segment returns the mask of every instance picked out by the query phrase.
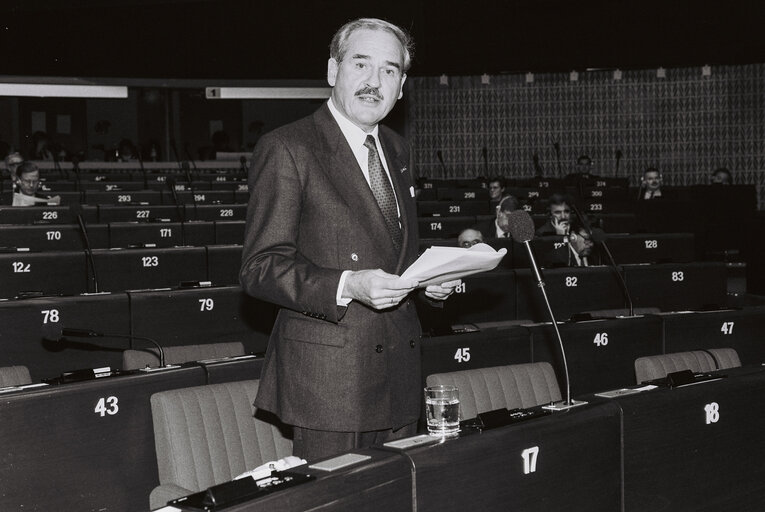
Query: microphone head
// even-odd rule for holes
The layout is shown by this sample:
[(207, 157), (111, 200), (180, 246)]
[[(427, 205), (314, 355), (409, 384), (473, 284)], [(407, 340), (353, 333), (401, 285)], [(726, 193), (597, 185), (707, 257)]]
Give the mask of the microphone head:
[(174, 177), (173, 176), (169, 176), (166, 178), (166, 182), (170, 188), (174, 190), (175, 189), (176, 181)]
[(622, 151), (619, 149), (617, 149), (615, 153), (616, 158), (619, 159), (622, 157)]
[(554, 142), (553, 145), (556, 152), (560, 150), (560, 144), (558, 142)]
[(442, 160), (442, 152), (440, 149), (436, 151), (437, 156), (439, 160)]
[(532, 240), (535, 232), (533, 219), (531, 217), (526, 211), (520, 210), (516, 210), (508, 213), (507, 218), (509, 226), (509, 232), (513, 239), (519, 242), (526, 242)]
[(591, 231), (591, 238), (593, 242), (598, 243), (605, 241), (606, 237), (605, 232), (600, 228), (593, 228)]
[(247, 161), (247, 158), (244, 156), (240, 156), (240, 158), (239, 160), (241, 165), (246, 165)]
[(184, 171), (189, 169), (190, 167), (188, 161), (184, 161), (181, 163), (181, 167)]

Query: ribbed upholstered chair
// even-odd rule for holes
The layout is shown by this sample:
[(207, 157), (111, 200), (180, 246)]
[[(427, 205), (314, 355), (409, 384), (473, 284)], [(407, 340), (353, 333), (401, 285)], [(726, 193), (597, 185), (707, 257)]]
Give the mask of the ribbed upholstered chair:
[(0, 367), (0, 387), (15, 386), (29, 384), (33, 383), (28, 369), (26, 366), (19, 365), (15, 366)]
[(560, 389), (552, 366), (546, 362), (533, 363), (480, 368), (462, 371), (428, 375), (426, 379), (427, 386), (443, 384), (458, 386), (460, 399), (460, 415), (463, 420), (475, 417), (480, 413), (502, 408), (526, 408), (561, 399)]
[[(191, 361), (225, 357), (240, 356), (246, 354), (242, 342), (222, 342), (205, 344), (172, 346), (163, 348), (166, 364), (180, 364)], [(157, 367), (160, 363), (158, 350), (154, 348), (145, 348), (147, 349), (135, 350), (131, 349), (123, 351), (122, 370), (132, 370), (147, 367)]]
[(255, 410), (253, 404), (258, 388), (259, 380), (247, 380), (171, 390), (157, 393), (152, 396), (151, 403), (160, 486), (151, 491), (150, 504), (152, 509), (163, 506), (169, 500), (190, 494), (230, 480), (269, 461), (281, 459), (292, 454), (291, 431), (285, 426), (269, 422), (253, 416)]
[(635, 360), (635, 367), (636, 379), (638, 384), (646, 381), (666, 377), (667, 374), (683, 370), (690, 370), (695, 373), (729, 368), (740, 367), (741, 363), (736, 351), (731, 348), (721, 348), (717, 349), (701, 350), (642, 357)]

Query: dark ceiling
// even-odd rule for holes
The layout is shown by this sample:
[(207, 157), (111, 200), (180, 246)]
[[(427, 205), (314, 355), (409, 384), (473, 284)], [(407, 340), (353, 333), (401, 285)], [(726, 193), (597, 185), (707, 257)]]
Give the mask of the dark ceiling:
[(507, 0), (503, 2), (480, 0), (453, 1), (413, 0), (404, 4), (377, 2), (371, 9), (368, 2), (341, 0), (275, 0), (267, 1), (221, 0), (69, 0), (65, 2), (45, 0), (4, 0), (0, 10), (0, 47), (3, 55), (0, 73), (10, 75), (109, 77), (262, 79), (322, 79), (325, 73), (329, 41), (335, 29), (347, 20), (361, 16), (380, 16), (408, 28), (416, 39), (416, 57), (410, 75), (471, 74), (536, 71), (562, 71), (591, 68), (643, 68), (663, 66), (765, 62), (765, 2), (761, 0), (708, 1), (704, 0)]

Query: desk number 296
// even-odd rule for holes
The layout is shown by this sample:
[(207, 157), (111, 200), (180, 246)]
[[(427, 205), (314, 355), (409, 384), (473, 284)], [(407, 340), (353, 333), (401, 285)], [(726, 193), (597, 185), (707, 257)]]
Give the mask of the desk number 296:
[(102, 417), (108, 414), (108, 415), (112, 416), (117, 414), (119, 410), (118, 402), (118, 398), (115, 396), (111, 396), (107, 398), (100, 398), (97, 403), (94, 412)]

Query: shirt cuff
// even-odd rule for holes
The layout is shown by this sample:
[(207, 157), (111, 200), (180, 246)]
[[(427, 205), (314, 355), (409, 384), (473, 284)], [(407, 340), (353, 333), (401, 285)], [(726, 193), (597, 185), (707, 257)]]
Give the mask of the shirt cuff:
[(353, 300), (349, 298), (343, 298), (342, 294), (347, 276), (351, 271), (346, 269), (341, 275), (338, 286), (336, 294), (336, 302), (337, 306), (347, 306)]

